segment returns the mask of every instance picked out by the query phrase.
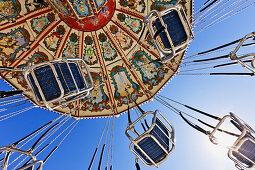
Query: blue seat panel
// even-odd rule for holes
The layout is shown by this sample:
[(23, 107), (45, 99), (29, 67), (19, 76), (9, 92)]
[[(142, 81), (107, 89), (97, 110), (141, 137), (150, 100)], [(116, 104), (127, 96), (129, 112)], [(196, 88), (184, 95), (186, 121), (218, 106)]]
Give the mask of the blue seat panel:
[(55, 68), (59, 78), (62, 86), (63, 86), (64, 92), (66, 94), (73, 92), (75, 89), (76, 91), (76, 87), (73, 80), (70, 72), (66, 63), (56, 63), (54, 64), (53, 64)]
[[(249, 140), (246, 141), (242, 144), (238, 150), (240, 153), (244, 155), (250, 159), (255, 162), (255, 144)], [(233, 152), (233, 156), (237, 157), (236, 158), (236, 159), (245, 164), (249, 167), (253, 166), (253, 163), (245, 158), (243, 156), (236, 152)]]
[(38, 82), (40, 86), (45, 97), (46, 101), (52, 100), (57, 98), (60, 97), (61, 93), (59, 86), (54, 75), (52, 70), (50, 66), (45, 66), (35, 70), (34, 72)]
[[(166, 154), (163, 149), (150, 137), (146, 137), (138, 143), (138, 146), (156, 163), (160, 162), (163, 159), (167, 156), (167, 152)], [(151, 130), (150, 134), (155, 137), (166, 150), (169, 151), (169, 134), (166, 128), (157, 117), (155, 122), (156, 124), (152, 130)], [(134, 150), (140, 155), (147, 164), (152, 164), (150, 160), (135, 146), (134, 145)], [(161, 129), (161, 130), (156, 126), (157, 124)]]
[[(148, 137), (147, 137), (138, 143), (139, 147), (141, 147), (144, 152), (147, 153), (147, 154), (153, 161), (157, 163), (158, 162), (164, 158), (165, 158), (166, 154), (163, 150), (152, 138)], [(134, 150), (140, 155), (147, 164), (152, 164), (150, 160), (135, 146), (134, 145)]]
[(155, 122), (157, 126), (156, 125), (150, 133), (152, 135), (157, 139), (166, 150), (169, 150), (169, 134), (166, 128), (161, 122), (157, 117)]
[[(177, 11), (173, 10), (167, 14), (162, 16), (163, 21), (164, 21), (167, 26), (167, 30), (170, 36), (174, 46), (177, 46), (181, 44), (187, 40), (188, 38), (183, 25), (181, 21)], [(169, 41), (165, 32), (164, 31), (159, 34), (159, 35), (161, 39), (164, 46), (169, 49), (171, 48)], [(159, 19), (156, 19), (154, 26), (155, 26), (157, 30), (161, 28), (162, 26), (162, 25)]]
[(29, 79), (31, 83), (31, 84), (36, 96), (37, 96), (40, 101), (42, 101), (42, 98), (36, 85), (35, 86), (35, 82), (31, 74), (28, 74)]
[(81, 90), (81, 89), (85, 88), (85, 84), (81, 74), (80, 73), (80, 72), (77, 65), (74, 63), (69, 63), (70, 68), (75, 78), (75, 80), (79, 89)]
[(33, 168), (33, 166), (29, 167), (24, 170), (32, 170)]

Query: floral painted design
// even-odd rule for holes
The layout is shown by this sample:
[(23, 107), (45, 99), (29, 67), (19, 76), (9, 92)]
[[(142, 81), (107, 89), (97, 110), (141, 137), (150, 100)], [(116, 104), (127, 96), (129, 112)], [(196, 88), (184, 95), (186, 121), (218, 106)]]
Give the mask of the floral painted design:
[(66, 8), (64, 3), (63, 0), (50, 0), (51, 2), (55, 7), (57, 9), (61, 12), (67, 15), (69, 14), (68, 9)]
[[(29, 60), (25, 63), (18, 66), (18, 68), (24, 69), (24, 68), (28, 67), (29, 64), (37, 64), (42, 62), (49, 61), (48, 57), (45, 53), (41, 52), (37, 52), (31, 57), (27, 59)], [(16, 78), (18, 83), (23, 87), (26, 88), (28, 87), (24, 77), (23, 72), (13, 72), (11, 76)]]
[(142, 79), (144, 84), (148, 84), (150, 86), (148, 87), (151, 91), (152, 87), (157, 85), (163, 80), (164, 76), (168, 71), (167, 69), (162, 67), (163, 66), (162, 63), (156, 62), (151, 62), (153, 61), (149, 55), (145, 52), (141, 50), (140, 50), (135, 53), (135, 55), (131, 58), (133, 64), (141, 74), (142, 75)]
[(12, 63), (16, 57), (17, 54), (24, 48), (29, 45), (30, 40), (30, 36), (28, 32), (25, 28), (18, 28), (8, 33), (0, 33), (0, 61), (2, 61), (2, 65), (5, 66), (7, 65), (7, 62), (11, 62)]
[(29, 12), (36, 10), (40, 8), (47, 7), (47, 3), (45, 1), (39, 0), (25, 0), (25, 7), (28, 13)]
[(71, 1), (73, 7), (78, 15), (83, 16), (87, 16), (91, 14), (91, 10), (87, 1), (83, 0), (70, 0), (70, 3)]
[(123, 50), (127, 50), (128, 49), (132, 46), (133, 42), (133, 39), (132, 39), (126, 34), (118, 29), (118, 27), (114, 25), (111, 25), (110, 28), (111, 33), (113, 34), (119, 44)]
[(106, 2), (106, 0), (94, 0), (95, 3), (97, 8), (99, 8), (103, 6)]
[(148, 43), (149, 44), (155, 48), (156, 50), (156, 46), (155, 43), (154, 43), (152, 38), (150, 34), (149, 33), (148, 31), (147, 33), (148, 37), (147, 35), (146, 40)]
[[(97, 88), (95, 88), (90, 92), (89, 96), (88, 96), (84, 99), (83, 100), (83, 105), (81, 109), (84, 111), (88, 110), (92, 112), (99, 112), (104, 110), (105, 109), (109, 110), (110, 109), (109, 102), (109, 98), (104, 91), (102, 84), (101, 86), (99, 85), (103, 83), (102, 79), (98, 73), (96, 73), (92, 72), (91, 75), (94, 82), (94, 86)], [(86, 79), (89, 79), (88, 75), (87, 77), (86, 75)]]
[(109, 16), (110, 12), (107, 6), (103, 8), (102, 11), (103, 16), (106, 18)]
[(3, 20), (15, 19), (20, 13), (21, 9), (20, 2), (19, 4), (18, 0), (1, 0), (0, 3), (0, 23)]
[(86, 36), (84, 41), (85, 43), (84, 51), (84, 55), (83, 58), (88, 65), (93, 65), (98, 62), (98, 60), (95, 54), (94, 44), (92, 38), (93, 37), (87, 36)]
[(118, 16), (117, 17), (120, 21), (125, 23), (125, 25), (127, 25), (133, 32), (137, 34), (141, 31), (142, 27), (142, 25), (143, 21), (139, 19), (128, 16), (124, 15), (126, 14), (120, 13), (116, 15)]
[[(142, 93), (140, 92), (139, 91), (140, 88), (138, 84), (137, 84), (131, 80), (131, 76), (127, 73), (127, 71), (124, 67), (120, 66), (116, 66), (111, 70), (110, 74), (113, 84), (115, 88), (114, 98), (118, 101), (118, 106), (122, 106), (122, 104), (127, 104), (128, 102), (128, 96), (130, 96), (132, 100), (137, 100), (137, 98), (142, 96)], [(130, 100), (129, 102), (131, 102)]]
[(94, 17), (94, 16), (90, 18), (90, 22), (94, 25), (96, 25), (100, 22), (99, 21), (98, 17)]
[(169, 8), (174, 6), (177, 2), (176, 0), (171, 0), (170, 2), (168, 1), (157, 1), (153, 2), (151, 6), (151, 10), (156, 10), (161, 11)]
[(120, 0), (120, 5), (124, 7), (128, 7), (133, 10), (138, 11), (136, 12), (143, 13), (145, 10), (145, 4), (144, 0)]
[(62, 56), (64, 58), (75, 58), (77, 57), (76, 52), (78, 38), (77, 34), (73, 33), (69, 36), (69, 41), (66, 45), (66, 46), (63, 51)]
[(33, 31), (37, 33), (38, 34), (42, 32), (49, 24), (55, 20), (55, 15), (53, 13), (49, 13), (46, 17), (44, 16), (37, 18), (35, 18), (31, 20), (31, 24)]
[(47, 48), (48, 49), (51, 51), (54, 51), (52, 52), (56, 51), (58, 44), (62, 36), (65, 32), (65, 30), (64, 26), (60, 25), (61, 26), (58, 26), (56, 31), (55, 31), (45, 38), (43, 42)]
[(99, 40), (101, 43), (101, 47), (103, 54), (103, 56), (106, 61), (110, 61), (113, 60), (117, 57), (117, 53), (113, 47), (112, 47), (111, 43), (107, 41), (107, 38), (105, 34), (101, 33), (99, 35)]

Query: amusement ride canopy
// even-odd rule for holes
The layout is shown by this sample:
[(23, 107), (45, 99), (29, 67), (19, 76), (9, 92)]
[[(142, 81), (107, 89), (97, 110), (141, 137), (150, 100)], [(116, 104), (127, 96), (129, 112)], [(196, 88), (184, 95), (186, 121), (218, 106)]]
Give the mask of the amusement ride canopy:
[[(219, 131), (238, 138), (229, 150), (229, 158), (235, 162), (235, 166), (239, 169), (251, 169), (255, 164), (255, 155), (247, 150), (255, 151), (255, 133), (252, 128), (233, 113), (221, 118), (171, 99), (158, 93), (177, 73), (183, 75), (255, 75), (255, 55), (254, 50), (241, 50), (254, 46), (255, 35), (254, 30), (237, 40), (184, 58), (189, 45), (197, 34), (238, 13), (255, 4), (252, 0), (208, 0), (197, 10), (193, 12), (193, 0), (64, 0), (0, 0), (0, 77), (15, 89), (11, 91), (0, 91), (0, 111), (7, 114), (0, 117), (2, 121), (36, 107), (60, 113), (59, 117), (49, 122), (20, 140), (8, 146), (0, 148), (0, 154), (6, 155), (1, 160), (3, 169), (5, 170), (23, 155), (27, 156), (12, 169), (42, 169), (43, 165), (56, 150), (81, 119), (85, 118), (108, 117), (103, 131), (89, 166), (91, 169), (101, 142), (103, 143), (98, 169), (100, 170), (107, 140), (109, 143), (106, 170), (109, 159), (110, 165), (108, 169), (112, 169), (113, 138), (114, 118), (125, 112), (128, 112), (128, 126), (125, 132), (131, 142), (130, 149), (136, 156), (136, 168), (139, 169), (138, 158), (147, 166), (159, 166), (175, 148), (175, 131), (172, 125), (160, 111), (143, 111), (139, 105), (154, 99), (180, 116), (187, 124), (208, 136), (212, 143), (217, 144), (215, 133)], [(251, 72), (247, 73), (218, 73), (213, 72), (197, 73), (198, 71), (223, 67), (240, 64)], [(172, 106), (171, 102), (176, 103), (205, 116), (217, 120), (218, 124), (214, 126)], [(42, 161), (35, 158), (43, 151), (62, 135), (66, 134)], [(239, 130), (239, 134), (219, 128), (226, 118), (231, 118), (231, 123)], [(19, 149), (36, 137), (38, 138), (29, 149), (23, 150)], [(225, 47), (227, 52), (224, 56), (203, 57), (203, 56), (222, 52)], [(213, 129), (212, 132), (192, 122), (189, 118), (194, 119), (205, 126)], [(42, 147), (41, 145), (51, 137), (62, 127), (62, 132), (58, 132), (57, 136)], [(132, 108), (137, 114), (138, 118), (133, 123), (130, 112)], [(15, 159), (8, 159), (14, 153), (22, 154)], [(22, 108), (28, 100), (34, 105)], [(75, 118), (73, 122), (68, 125), (64, 124), (71, 118)], [(33, 152), (41, 146), (37, 153)], [(179, 71), (180, 66), (185, 69)], [(135, 127), (140, 123), (140, 128)], [(240, 55), (240, 51), (246, 53)], [(202, 66), (208, 63), (208, 67)], [(130, 135), (131, 131), (135, 136)], [(24, 162), (29, 156), (30, 159)]]

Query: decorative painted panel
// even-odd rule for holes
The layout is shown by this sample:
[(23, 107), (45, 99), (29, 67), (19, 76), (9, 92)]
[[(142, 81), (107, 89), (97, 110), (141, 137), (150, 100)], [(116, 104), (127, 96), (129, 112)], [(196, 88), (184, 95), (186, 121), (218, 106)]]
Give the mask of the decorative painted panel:
[(14, 19), (18, 16), (19, 16), (21, 10), (21, 6), (18, 0), (1, 0), (0, 3), (0, 23), (3, 20), (7, 20)]
[(93, 40), (91, 36), (87, 35), (84, 40), (85, 44), (84, 50), (84, 54), (83, 58), (88, 65), (93, 65), (97, 63), (98, 61), (97, 57), (95, 53), (94, 44)]
[(78, 35), (76, 33), (72, 33), (69, 37), (69, 41), (67, 42), (65, 47), (62, 53), (62, 57), (65, 58), (75, 58), (77, 57), (76, 53), (78, 40)]
[(119, 2), (121, 6), (125, 7), (129, 7), (131, 9), (136, 11), (140, 13), (143, 13), (145, 9), (145, 4), (144, 0), (120, 0)]
[(54, 21), (55, 20), (55, 16), (54, 13), (48, 13), (47, 16), (43, 16), (35, 18), (30, 21), (32, 29), (35, 33), (39, 34), (50, 25), (50, 23)]
[(26, 48), (27, 45), (28, 47), (30, 40), (30, 36), (28, 32), (25, 28), (18, 28), (8, 33), (0, 33), (0, 61), (2, 61), (2, 65), (6, 67), (8, 62), (12, 63), (16, 57), (17, 53)]
[[(83, 102), (83, 104), (81, 108), (84, 111), (88, 110), (94, 112), (99, 112), (104, 110), (105, 109), (109, 110), (110, 109), (109, 102), (109, 98), (105, 92), (104, 91), (103, 84), (102, 86), (103, 81), (101, 77), (98, 73), (93, 72), (91, 75), (94, 81), (94, 83), (95, 87), (89, 95), (89, 96), (85, 98), (82, 102)], [(88, 75), (86, 78), (88, 79)]]
[(70, 3), (71, 1), (72, 6), (77, 14), (83, 16), (87, 16), (92, 15), (92, 11), (88, 1), (86, 0), (69, 0)]
[(130, 49), (131, 45), (132, 47), (133, 42), (134, 42), (132, 38), (131, 38), (117, 27), (118, 26), (113, 25), (110, 25), (110, 30), (112, 34), (113, 34), (116, 39), (118, 43), (124, 51), (125, 50)]
[(101, 47), (103, 56), (106, 61), (110, 61), (115, 59), (117, 57), (117, 53), (115, 49), (113, 47), (110, 41), (109, 42), (107, 37), (104, 33), (100, 33), (99, 36), (99, 40)]
[(63, 25), (59, 25), (56, 30), (56, 31), (53, 32), (45, 38), (43, 42), (47, 49), (49, 49), (51, 51), (55, 52), (61, 39), (65, 32), (65, 27)]
[(118, 106), (120, 106), (123, 104), (127, 104), (128, 102), (128, 96), (129, 94), (132, 100), (136, 100), (139, 96), (142, 96), (142, 93), (140, 92), (139, 91), (140, 88), (138, 84), (133, 81), (125, 68), (121, 66), (116, 66), (111, 70), (110, 75), (115, 89), (114, 96), (115, 100), (119, 101), (118, 102)]
[(164, 66), (162, 63), (158, 62), (153, 62), (152, 58), (144, 51), (140, 50), (138, 51), (137, 51), (132, 59), (132, 62), (134, 66), (135, 66), (142, 76), (143, 83), (149, 85), (148, 89), (150, 90), (154, 87), (152, 86), (157, 86), (164, 78), (165, 75), (168, 71), (168, 69), (164, 68)]
[(122, 13), (118, 13), (117, 16), (118, 19), (131, 29), (134, 33), (138, 34), (142, 29), (142, 25), (143, 21), (139, 19), (128, 16)]

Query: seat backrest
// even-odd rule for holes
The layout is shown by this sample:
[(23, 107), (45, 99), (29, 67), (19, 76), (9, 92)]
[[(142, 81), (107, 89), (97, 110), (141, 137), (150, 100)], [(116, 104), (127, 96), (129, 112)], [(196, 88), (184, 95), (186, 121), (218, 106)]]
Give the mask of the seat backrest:
[[(131, 124), (129, 126), (126, 131), (126, 134), (131, 141), (130, 148), (131, 151), (147, 166), (157, 166), (166, 160), (169, 154), (173, 151), (174, 147), (174, 134), (173, 132), (174, 130), (172, 126), (169, 121), (165, 118), (161, 112), (156, 110), (155, 112), (147, 112), (145, 113), (135, 121)], [(148, 114), (152, 114), (153, 115), (152, 122), (151, 126), (147, 126), (148, 129), (143, 132), (142, 134), (138, 134), (135, 129), (134, 125), (144, 119)], [(128, 131), (132, 131), (137, 137), (134, 139), (129, 135)], [(165, 121), (163, 121), (157, 116), (161, 116)]]
[[(85, 88), (85, 84), (80, 73), (78, 69), (78, 66), (74, 63), (56, 63), (54, 64), (53, 64), (57, 72), (58, 76), (60, 79), (62, 85), (64, 89), (65, 93), (66, 94), (70, 93), (76, 90), (77, 90), (75, 84), (76, 83), (79, 89), (80, 90), (84, 88)], [(72, 77), (73, 74), (74, 80)], [(68, 67), (70, 67), (70, 70), (69, 69)], [(70, 71), (71, 70), (71, 73)]]
[(248, 137), (245, 137), (242, 141), (239, 147), (238, 145), (237, 148), (233, 150), (231, 150), (232, 154), (231, 152), (232, 156), (236, 159), (234, 160), (238, 165), (239, 163), (241, 167), (245, 167), (250, 168), (254, 166), (255, 164), (255, 141)]
[(255, 164), (255, 139), (253, 131), (250, 126), (249, 126), (242, 120), (238, 117), (232, 113), (230, 113), (232, 119), (231, 122), (236, 128), (242, 132), (234, 144), (229, 150), (229, 155), (228, 153), (229, 158), (236, 162), (237, 167), (241, 167), (250, 168), (254, 166)]
[[(164, 159), (168, 155), (169, 147), (169, 133), (167, 130), (167, 129), (160, 119), (156, 117), (155, 123), (153, 129), (148, 133), (152, 136), (150, 136), (143, 138), (139, 143), (138, 141), (138, 146), (156, 163), (158, 163)], [(138, 147), (134, 146), (134, 149), (141, 157), (147, 164), (152, 165), (152, 163), (148, 158), (148, 157), (141, 152)], [(166, 148), (164, 149), (168, 151), (166, 153), (163, 148)]]
[[(134, 145), (134, 149), (139, 156), (149, 165), (153, 165), (153, 164), (148, 157), (150, 157), (153, 161), (154, 163), (158, 163), (164, 159), (169, 154), (165, 152), (164, 151), (161, 147), (153, 138), (149, 137), (146, 137), (139, 142), (138, 143), (139, 148), (135, 146)], [(147, 155), (143, 154), (144, 151)]]
[[(36, 102), (39, 106), (45, 106), (51, 110), (53, 109), (69, 103), (75, 100), (86, 97), (89, 93), (89, 91), (93, 89), (94, 84), (88, 68), (85, 62), (81, 59), (69, 59), (65, 58), (67, 59), (56, 60), (38, 64), (32, 66), (28, 68), (25, 73), (25, 77), (29, 85), (33, 90), (33, 94)], [(51, 103), (60, 103), (52, 108)], [(85, 74), (89, 76), (88, 81), (85, 77)], [(85, 70), (81, 67), (85, 65)], [(90, 83), (86, 82), (89, 81)]]
[(190, 23), (188, 21), (182, 6), (179, 4), (172, 7), (168, 8), (162, 11), (160, 11), (152, 10), (147, 16), (144, 21), (148, 29), (153, 41), (155, 44), (156, 48), (158, 51), (163, 62), (168, 60), (187, 49), (188, 44), (192, 41), (194, 36), (191, 27)]
[(167, 129), (163, 123), (162, 123), (160, 119), (156, 117), (155, 124), (154, 128), (150, 131), (150, 134), (154, 136), (164, 148), (168, 151), (169, 151), (169, 137), (170, 139), (169, 133)]
[[(48, 101), (52, 100), (61, 96), (61, 91), (58, 84), (55, 76), (52, 69), (49, 65), (46, 65), (44, 66), (34, 70), (34, 73), (41, 89), (44, 95), (46, 101)], [(38, 88), (38, 87), (35, 82), (34, 78), (33, 78), (31, 73), (28, 75), (33, 88), (35, 92), (35, 93), (39, 99), (39, 100), (43, 100)]]
[[(181, 45), (183, 42), (187, 41), (188, 38), (183, 25), (181, 21), (177, 11), (175, 10), (173, 10), (168, 13), (162, 16), (162, 18), (164, 22), (167, 26), (167, 31), (169, 34), (173, 44), (175, 46)], [(169, 40), (165, 31), (162, 31), (159, 35), (164, 46), (164, 48), (166, 48), (170, 49), (171, 47)], [(155, 29), (158, 30), (162, 27), (162, 25), (160, 21), (158, 17), (153, 25), (157, 28)]]

